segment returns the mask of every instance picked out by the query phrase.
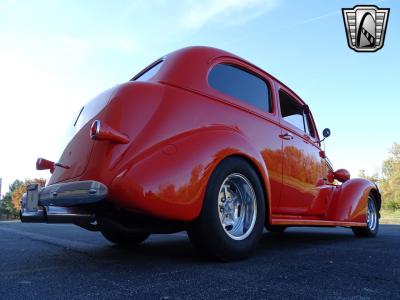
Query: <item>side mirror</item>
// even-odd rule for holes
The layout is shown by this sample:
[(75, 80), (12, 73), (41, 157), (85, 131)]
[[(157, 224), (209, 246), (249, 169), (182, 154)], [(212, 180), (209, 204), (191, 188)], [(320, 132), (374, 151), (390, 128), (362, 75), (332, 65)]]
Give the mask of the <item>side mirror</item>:
[(323, 131), (323, 135), (325, 139), (326, 138), (330, 136), (331, 134), (331, 130), (329, 128), (325, 128)]
[(319, 141), (322, 142), (328, 137), (331, 135), (331, 132), (329, 128), (325, 128), (323, 131), (323, 133), (322, 133), (324, 138), (321, 140)]

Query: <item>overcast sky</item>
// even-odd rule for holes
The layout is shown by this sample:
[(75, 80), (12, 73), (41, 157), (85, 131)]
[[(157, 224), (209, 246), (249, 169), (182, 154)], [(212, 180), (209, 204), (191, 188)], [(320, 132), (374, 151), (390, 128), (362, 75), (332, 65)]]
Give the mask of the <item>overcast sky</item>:
[[(49, 171), (35, 171), (36, 157), (43, 157), (57, 161), (73, 130), (73, 121), (83, 104), (105, 89), (127, 80), (152, 61), (176, 49), (192, 45), (208, 45), (230, 51), (249, 60), (280, 79), (300, 95), (310, 106), (320, 132), (325, 127), (331, 127), (332, 135), (326, 142), (327, 153), (336, 168), (346, 167), (356, 176), (360, 168), (370, 173), (377, 171), (393, 142), (400, 142), (400, 98), (398, 90), (400, 83), (400, 2), (395, 0), (374, 1), (378, 6), (391, 8), (387, 34), (384, 48), (376, 53), (356, 53), (348, 48), (340, 8), (351, 7), (361, 2), (353, 1), (228, 0), (176, 1), (159, 0), (119, 1), (86, 0), (82, 1), (0, 0), (0, 175), (3, 179), (3, 187), (18, 178), (48, 177)], [(362, 4), (374, 3), (365, 0)]]

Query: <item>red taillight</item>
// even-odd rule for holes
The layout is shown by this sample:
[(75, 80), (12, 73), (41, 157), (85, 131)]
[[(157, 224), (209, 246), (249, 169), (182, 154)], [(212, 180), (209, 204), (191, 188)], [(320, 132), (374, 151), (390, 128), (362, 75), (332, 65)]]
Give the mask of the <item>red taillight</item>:
[(99, 120), (95, 120), (92, 124), (90, 130), (90, 137), (94, 140), (106, 140), (121, 144), (126, 144), (129, 142), (129, 138), (127, 135), (120, 132), (112, 128), (108, 125), (103, 122), (102, 124)]
[(51, 161), (47, 160), (43, 158), (38, 158), (36, 162), (36, 169), (39, 170), (50, 170), (51, 173), (53, 173), (55, 167), (55, 163)]

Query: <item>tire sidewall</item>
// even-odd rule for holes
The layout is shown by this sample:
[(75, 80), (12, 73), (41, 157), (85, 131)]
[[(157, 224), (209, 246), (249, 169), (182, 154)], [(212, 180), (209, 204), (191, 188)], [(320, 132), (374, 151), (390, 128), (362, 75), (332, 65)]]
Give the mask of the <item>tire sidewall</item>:
[[(376, 236), (379, 230), (379, 216), (378, 205), (376, 200), (374, 196), (372, 195), (370, 195), (368, 199), (368, 202), (369, 202), (371, 198), (371, 201), (373, 201), (373, 205), (374, 204), (377, 216), (376, 217), (376, 225), (374, 230), (371, 230), (368, 226), (367, 224), (367, 227), (369, 231), (371, 236)], [(368, 203), (367, 204), (367, 210), (368, 208)]]
[[(246, 256), (252, 250), (253, 250), (261, 237), (264, 225), (265, 215), (265, 206), (263, 189), (259, 178), (257, 174), (249, 163), (243, 159), (236, 157), (226, 159), (220, 163), (210, 178), (207, 188), (202, 211), (201, 216), (203, 220), (203, 224), (208, 224), (206, 230), (211, 233), (208, 237), (210, 244), (221, 252), (216, 256), (223, 257), (229, 257), (233, 256), (237, 257)], [(218, 211), (218, 197), (220, 188), (225, 179), (233, 173), (238, 173), (244, 176), (251, 184), (256, 197), (257, 207), (257, 214), (255, 223), (251, 233), (244, 240), (234, 240), (226, 233), (220, 221)]]

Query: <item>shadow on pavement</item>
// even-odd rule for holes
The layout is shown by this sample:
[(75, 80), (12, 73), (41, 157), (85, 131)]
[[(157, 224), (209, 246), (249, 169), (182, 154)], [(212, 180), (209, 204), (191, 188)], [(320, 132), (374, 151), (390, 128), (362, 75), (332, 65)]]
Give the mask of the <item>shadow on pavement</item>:
[[(145, 261), (158, 262), (163, 262), (167, 261), (185, 263), (214, 263), (216, 261), (202, 255), (193, 248), (186, 235), (179, 234), (179, 237), (173, 236), (159, 236), (155, 239), (151, 239), (136, 247), (124, 248), (111, 244), (86, 253), (92, 258), (110, 260), (117, 262), (141, 264)], [(295, 231), (291, 228), (290, 231), (278, 234), (264, 232), (260, 242), (253, 256), (263, 256), (269, 253), (277, 251), (286, 255), (292, 255), (304, 248), (318, 248), (322, 246), (347, 242), (352, 242), (358, 240), (353, 235), (349, 228), (349, 232), (337, 231), (317, 232), (302, 232), (300, 228)]]

